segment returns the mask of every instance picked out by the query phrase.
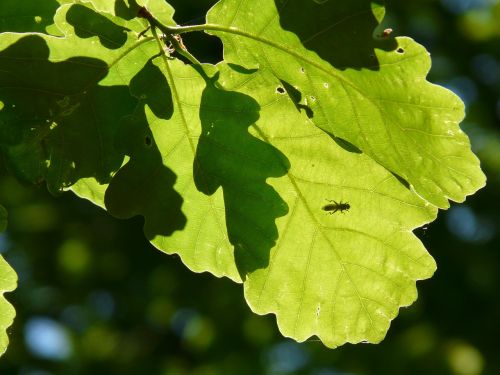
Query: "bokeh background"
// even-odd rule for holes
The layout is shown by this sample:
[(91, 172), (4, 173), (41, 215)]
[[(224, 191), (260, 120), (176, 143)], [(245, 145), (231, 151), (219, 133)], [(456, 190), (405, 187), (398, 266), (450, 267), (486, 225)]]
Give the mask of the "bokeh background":
[[(119, 222), (88, 202), (75, 198), (70, 192), (54, 199), (43, 187), (22, 186), (0, 169), (0, 201), (9, 211), (9, 229), (0, 238), (0, 251), (19, 274), (19, 288), (7, 297), (17, 308), (17, 317), (9, 332), (11, 343), (7, 352), (0, 360), (0, 374), (40, 375), (63, 374), (156, 374), (163, 375), (270, 374), (350, 375), (391, 374), (469, 375), (500, 374), (500, 13), (500, 0), (407, 0), (387, 2), (388, 13), (384, 23), (394, 34), (411, 36), (432, 52), (433, 64), (429, 79), (456, 92), (467, 105), (467, 116), (461, 127), (468, 133), (488, 179), (488, 186), (460, 205), (454, 205), (427, 228), (418, 229), (417, 233), (438, 263), (438, 270), (433, 278), (419, 283), (419, 299), (413, 306), (401, 310), (384, 341), (378, 345), (358, 344), (330, 350), (314, 340), (299, 344), (280, 336), (272, 316), (256, 316), (250, 312), (243, 298), (241, 287), (228, 280), (188, 271), (176, 256), (167, 256), (152, 248), (142, 235), (142, 218)], [(177, 9), (177, 23), (200, 23), (214, 0), (170, 0)], [(215, 62), (220, 58), (220, 43), (214, 38), (191, 35), (184, 39), (189, 48), (204, 61)]]

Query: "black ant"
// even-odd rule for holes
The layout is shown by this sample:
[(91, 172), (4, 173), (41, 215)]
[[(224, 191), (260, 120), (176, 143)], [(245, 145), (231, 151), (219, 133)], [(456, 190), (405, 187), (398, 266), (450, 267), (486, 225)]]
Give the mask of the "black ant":
[(326, 205), (322, 207), (322, 209), (330, 214), (330, 215), (338, 211), (342, 213), (349, 210), (351, 208), (350, 207), (349, 203), (337, 202), (333, 200), (327, 200), (330, 202), (334, 202), (332, 203), (326, 204)]

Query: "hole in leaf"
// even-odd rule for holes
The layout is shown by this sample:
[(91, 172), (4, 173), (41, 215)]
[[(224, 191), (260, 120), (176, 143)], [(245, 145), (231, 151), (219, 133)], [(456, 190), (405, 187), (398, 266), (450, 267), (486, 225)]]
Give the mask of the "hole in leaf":
[(280, 94), (284, 94), (286, 92), (284, 88), (280, 86), (276, 88), (276, 92)]
[(149, 147), (151, 146), (152, 142), (152, 141), (150, 136), (146, 136), (145, 139), (145, 145)]
[(403, 48), (399, 47), (396, 51), (397, 53), (402, 54), (405, 52)]

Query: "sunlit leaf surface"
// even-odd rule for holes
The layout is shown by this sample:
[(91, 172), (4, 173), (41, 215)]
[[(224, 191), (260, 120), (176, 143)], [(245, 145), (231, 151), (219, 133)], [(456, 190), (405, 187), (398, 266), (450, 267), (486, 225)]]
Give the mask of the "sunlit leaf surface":
[(241, 0), (222, 0), (209, 12), (208, 21), (214, 34), (220, 37), (225, 44), (224, 55), (226, 61), (250, 67), (258, 67), (261, 72), (268, 71), (300, 92), (296, 102), (311, 111), (313, 123), (330, 134), (350, 142), (388, 170), (409, 182), (416, 193), (438, 207), (445, 208), (449, 206), (448, 199), (460, 202), (484, 185), (486, 179), (479, 168), (479, 161), (471, 151), (469, 140), (457, 125), (464, 117), (463, 102), (450, 91), (425, 81), (425, 77), (430, 67), (430, 58), (425, 49), (409, 38), (384, 37), (382, 29), (376, 29), (385, 9), (376, 1), (365, 0), (316, 2), (312, 1), (258, 0), (249, 2)]
[[(12, 305), (5, 298), (4, 293), (14, 290), (17, 285), (17, 275), (7, 262), (0, 255), (0, 356), (4, 353), (7, 348), (9, 341), (6, 330), (12, 323), (15, 316), (15, 311)], [(7, 211), (0, 205), (0, 232), (4, 231), (7, 225)]]

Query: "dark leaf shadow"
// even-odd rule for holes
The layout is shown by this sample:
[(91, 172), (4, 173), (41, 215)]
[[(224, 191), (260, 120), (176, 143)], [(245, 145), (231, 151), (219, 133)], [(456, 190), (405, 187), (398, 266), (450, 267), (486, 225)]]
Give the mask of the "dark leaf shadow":
[(8, 0), (0, 0), (0, 32), (39, 32), (44, 33), (47, 26), (53, 24), (53, 17), (59, 5), (56, 0), (30, 1)]
[[(310, 107), (303, 101), (302, 97), (302, 93), (297, 89), (287, 82), (283, 80), (279, 80), (283, 86), (284, 92), (288, 95), (298, 111), (300, 112), (303, 110), (309, 119), (314, 116), (314, 113)], [(276, 89), (279, 90), (279, 88)]]
[(146, 117), (145, 109), (146, 105), (159, 118), (169, 120), (173, 112), (173, 103), (170, 89), (164, 75), (150, 60), (136, 76), (131, 80), (130, 89), (133, 95), (140, 99), (139, 105), (134, 115), (127, 118), (122, 124), (117, 142), (117, 148), (122, 152), (130, 156), (130, 161), (115, 174), (108, 187), (105, 194), (105, 204), (108, 211), (114, 216), (120, 218), (130, 218), (137, 215), (141, 215), (145, 217), (144, 232), (147, 238), (152, 241), (156, 235), (168, 236), (177, 230), (182, 230), (185, 226), (187, 220), (181, 210), (183, 200), (179, 193), (175, 192), (174, 185), (176, 178), (175, 173), (163, 164), (162, 156), (158, 148)]
[(202, 130), (197, 149), (194, 164), (194, 179), (198, 190), (210, 196), (220, 187), (223, 189), (228, 237), (235, 250), (236, 264), (243, 281), (248, 274), (269, 264), (269, 252), (275, 245), (278, 238), (278, 231), (275, 223), (276, 219), (287, 214), (288, 205), (267, 181), (271, 177), (285, 176), (290, 166), (288, 159), (276, 148), (250, 134), (249, 129), (259, 118), (260, 107), (254, 99), (244, 94), (222, 89), (218, 83), (218, 75), (212, 78), (205, 77), (207, 86), (203, 93), (200, 110)]
[(0, 112), (0, 147), (9, 168), (22, 180), (34, 183), (46, 181), (49, 191), (56, 193), (85, 177), (94, 177), (100, 184), (109, 182), (111, 174), (119, 168), (123, 160), (123, 154), (116, 151), (114, 144), (120, 122), (123, 117), (132, 113), (138, 101), (131, 95), (127, 86), (100, 86), (99, 82), (108, 74), (108, 67), (104, 61), (86, 57), (75, 57), (59, 62), (49, 62), (49, 48), (42, 36), (28, 35), (0, 52), (0, 101), (2, 105)]
[(140, 8), (140, 7), (135, 0), (128, 0), (128, 4), (123, 0), (116, 0), (115, 3), (115, 14), (120, 17), (127, 20), (130, 20), (137, 17), (138, 12)]
[(291, 1), (275, 0), (276, 6), (279, 12), (280, 22), (283, 28), (296, 34), (306, 48), (317, 53), (320, 57), (339, 69), (345, 69), (349, 68), (379, 70), (379, 63), (375, 55), (375, 49), (380, 49), (391, 52), (397, 48), (397, 41), (392, 36), (374, 35), (374, 30), (380, 26), (373, 13), (372, 4), (377, 2), (380, 6), (382, 1), (364, 0), (334, 1), (333, 0), (321, 2), (311, 1)]
[(391, 171), (390, 172), (404, 188), (410, 191), (412, 190), (410, 183), (395, 173)]
[(361, 150), (351, 143), (341, 138), (328, 134), (333, 141), (339, 146), (345, 150), (345, 151), (358, 154), (361, 154), (362, 152)]
[(97, 36), (101, 44), (108, 49), (117, 49), (123, 46), (127, 40), (127, 33), (128, 29), (118, 25), (91, 9), (79, 4), (74, 4), (68, 11), (66, 15), (67, 22), (73, 26), (77, 36), (83, 39)]
[(241, 74), (250, 74), (258, 72), (259, 69), (255, 68), (246, 68), (240, 65), (239, 65), (232, 63), (227, 63), (228, 67), (229, 67), (234, 71)]

